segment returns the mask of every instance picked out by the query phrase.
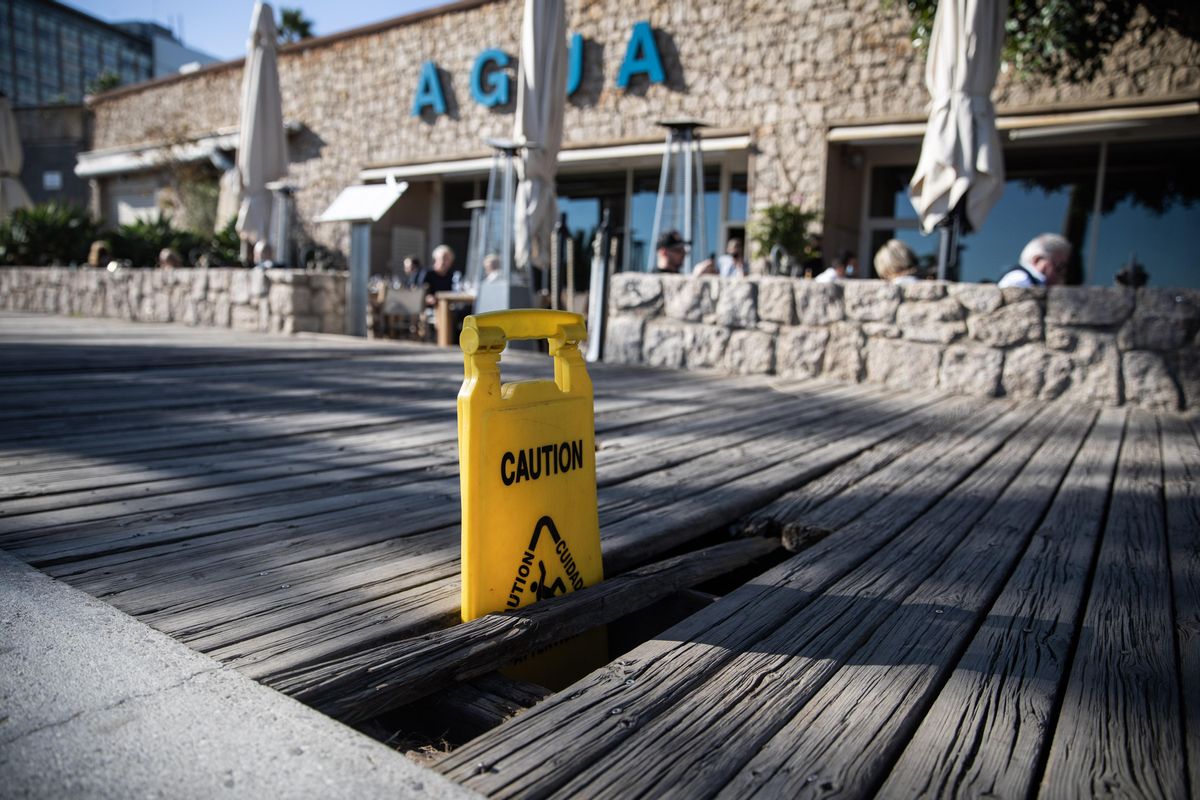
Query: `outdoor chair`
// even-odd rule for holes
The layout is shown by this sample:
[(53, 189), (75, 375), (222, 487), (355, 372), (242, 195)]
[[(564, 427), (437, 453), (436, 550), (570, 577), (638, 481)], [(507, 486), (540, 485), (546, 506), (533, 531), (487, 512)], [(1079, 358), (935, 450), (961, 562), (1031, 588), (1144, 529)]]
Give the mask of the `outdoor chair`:
[(399, 336), (423, 340), (428, 332), (425, 318), (424, 289), (420, 287), (408, 288), (396, 288), (388, 287), (385, 292), (381, 310), (384, 331), (384, 335), (394, 339)]

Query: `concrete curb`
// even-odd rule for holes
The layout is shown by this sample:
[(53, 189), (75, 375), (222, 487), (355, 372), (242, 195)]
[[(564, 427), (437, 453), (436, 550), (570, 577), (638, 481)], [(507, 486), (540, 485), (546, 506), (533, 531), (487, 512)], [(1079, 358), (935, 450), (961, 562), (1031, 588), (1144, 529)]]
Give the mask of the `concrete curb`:
[(476, 795), (365, 736), (194, 651), (121, 612), (0, 552), (0, 772), (4, 797), (62, 798), (197, 797), (309, 797), (468, 798)]

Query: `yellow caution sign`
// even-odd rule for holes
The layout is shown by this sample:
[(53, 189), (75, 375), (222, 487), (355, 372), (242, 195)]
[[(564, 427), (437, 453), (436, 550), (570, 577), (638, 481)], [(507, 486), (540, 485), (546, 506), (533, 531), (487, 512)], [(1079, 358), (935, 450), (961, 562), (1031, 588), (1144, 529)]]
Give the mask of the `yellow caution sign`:
[[(578, 344), (587, 338), (582, 315), (545, 310), (509, 310), (466, 317), (460, 341), (465, 357), (465, 380), (457, 400), (462, 509), (462, 618), (467, 620), (575, 591), (603, 580), (596, 497), (593, 390)], [(513, 339), (547, 339), (554, 362), (554, 380), (500, 382), (500, 352)]]

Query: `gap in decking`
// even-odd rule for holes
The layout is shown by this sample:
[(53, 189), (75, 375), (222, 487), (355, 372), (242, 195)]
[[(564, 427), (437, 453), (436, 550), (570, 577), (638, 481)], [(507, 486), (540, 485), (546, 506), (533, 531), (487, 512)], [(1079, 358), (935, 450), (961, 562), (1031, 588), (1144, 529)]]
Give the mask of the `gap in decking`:
[[(466, 743), (531, 708), (554, 692), (537, 684), (515, 680), (497, 672), (461, 683), (355, 726), (362, 732), (401, 752), (418, 763), (429, 765)], [(607, 625), (608, 664), (698, 612), (729, 592), (791, 556), (779, 548), (767, 556), (689, 589), (680, 590)], [(722, 528), (674, 550), (663, 557), (701, 549), (728, 539), (728, 531)], [(579, 677), (591, 672), (589, 667)]]

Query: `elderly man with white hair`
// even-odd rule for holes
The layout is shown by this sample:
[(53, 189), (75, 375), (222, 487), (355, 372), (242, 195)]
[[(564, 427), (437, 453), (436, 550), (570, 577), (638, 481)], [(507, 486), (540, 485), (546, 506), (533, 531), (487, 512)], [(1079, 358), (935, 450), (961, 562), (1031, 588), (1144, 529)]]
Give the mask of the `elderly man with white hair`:
[(1068, 265), (1072, 252), (1072, 247), (1069, 241), (1060, 235), (1051, 233), (1045, 233), (1036, 237), (1027, 244), (1021, 252), (1019, 264), (1006, 272), (997, 283), (1000, 288), (1017, 287), (1028, 288), (1061, 284), (1065, 281)]

